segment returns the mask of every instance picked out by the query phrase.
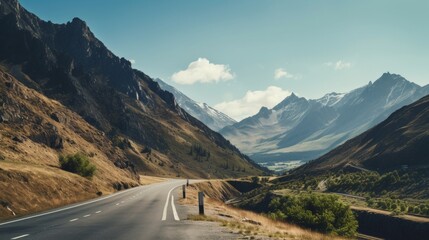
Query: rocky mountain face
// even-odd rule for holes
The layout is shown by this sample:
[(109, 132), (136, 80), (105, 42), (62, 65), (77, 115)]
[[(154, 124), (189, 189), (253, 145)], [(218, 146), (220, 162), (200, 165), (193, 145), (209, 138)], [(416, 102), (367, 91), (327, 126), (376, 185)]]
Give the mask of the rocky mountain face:
[[(55, 24), (43, 21), (33, 14), (28, 12), (15, 0), (0, 0), (0, 28), (4, 34), (0, 34), (0, 62), (3, 70), (25, 85), (60, 103), (83, 118), (87, 122), (103, 133), (124, 154), (124, 158), (135, 166), (136, 172), (160, 175), (200, 177), (215, 177), (238, 176), (261, 173), (261, 169), (219, 134), (215, 132), (180, 108), (172, 94), (161, 89), (158, 83), (142, 72), (131, 68), (130, 61), (117, 57), (96, 38), (84, 21), (76, 18), (65, 24)], [(4, 128), (6, 123), (0, 123), (0, 128)], [(193, 148), (201, 150), (196, 153)], [(63, 150), (58, 149), (59, 154)]]
[(160, 86), (164, 90), (169, 92), (173, 94), (179, 106), (183, 109), (188, 113), (203, 123), (213, 130), (217, 131), (225, 127), (236, 123), (236, 121), (225, 114), (213, 108), (205, 103), (199, 103), (191, 99), (187, 96), (175, 88), (169, 85), (160, 79), (154, 79)]
[(273, 161), (278, 162), (296, 160), (307, 161), (319, 157), (349, 139), (365, 131), (385, 119), (394, 111), (421, 98), (429, 93), (429, 86), (421, 87), (409, 81), (399, 75), (386, 73), (374, 82), (345, 94), (330, 93), (319, 99), (309, 100), (292, 94), (272, 109), (263, 108), (255, 115), (233, 125), (224, 128), (220, 132), (241, 150), (259, 162), (266, 162)]

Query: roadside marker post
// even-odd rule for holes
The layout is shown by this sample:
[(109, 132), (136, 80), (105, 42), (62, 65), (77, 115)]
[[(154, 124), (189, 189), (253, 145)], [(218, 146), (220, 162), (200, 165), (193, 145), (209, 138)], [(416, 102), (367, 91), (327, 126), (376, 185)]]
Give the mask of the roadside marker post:
[(199, 213), (200, 215), (204, 215), (204, 193), (202, 192), (198, 192), (198, 197), (199, 209)]
[(182, 185), (183, 198), (185, 199), (186, 197), (186, 185)]

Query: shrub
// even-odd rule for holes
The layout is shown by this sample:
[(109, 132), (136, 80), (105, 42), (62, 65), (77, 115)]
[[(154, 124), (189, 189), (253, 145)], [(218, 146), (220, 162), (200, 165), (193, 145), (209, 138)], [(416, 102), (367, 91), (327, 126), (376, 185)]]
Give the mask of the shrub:
[(310, 194), (300, 194), (298, 195), (289, 195), (275, 198), (269, 203), (270, 216), (275, 219), (288, 221), (301, 226), (325, 233), (351, 237), (356, 235), (357, 231), (358, 223), (355, 217), (349, 207), (340, 201), (338, 197), (330, 195)]
[(95, 165), (91, 164), (87, 156), (81, 153), (77, 153), (73, 155), (61, 156), (60, 155), (59, 160), (61, 169), (62, 169), (69, 172), (75, 173), (81, 176), (89, 178), (93, 176), (96, 169)]
[(258, 184), (260, 180), (258, 176), (253, 176), (251, 179), (252, 183), (254, 184)]
[(265, 184), (269, 182), (269, 178), (268, 177), (265, 177), (261, 178), (260, 182), (261, 184)]

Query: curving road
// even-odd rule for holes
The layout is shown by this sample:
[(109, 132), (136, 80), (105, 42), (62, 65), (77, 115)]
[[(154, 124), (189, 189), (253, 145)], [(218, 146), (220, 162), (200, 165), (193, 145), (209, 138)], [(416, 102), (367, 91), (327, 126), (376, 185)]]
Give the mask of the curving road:
[(173, 204), (182, 192), (174, 189), (186, 183), (186, 180), (169, 180), (169, 181), (146, 186), (142, 186), (97, 199), (53, 210), (43, 213), (0, 223), (0, 239), (59, 239), (63, 240), (90, 239), (200, 239), (204, 236), (204, 229), (196, 228), (191, 225), (180, 220), (187, 217), (187, 208)]

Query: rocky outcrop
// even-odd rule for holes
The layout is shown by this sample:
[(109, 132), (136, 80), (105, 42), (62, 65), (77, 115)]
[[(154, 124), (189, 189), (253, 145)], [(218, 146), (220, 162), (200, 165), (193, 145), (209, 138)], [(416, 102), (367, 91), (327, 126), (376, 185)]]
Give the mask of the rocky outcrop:
[(56, 112), (52, 112), (54, 113), (51, 113), (50, 117), (54, 120), (59, 123), (63, 123), (64, 124), (68, 122), (68, 120), (64, 114)]

